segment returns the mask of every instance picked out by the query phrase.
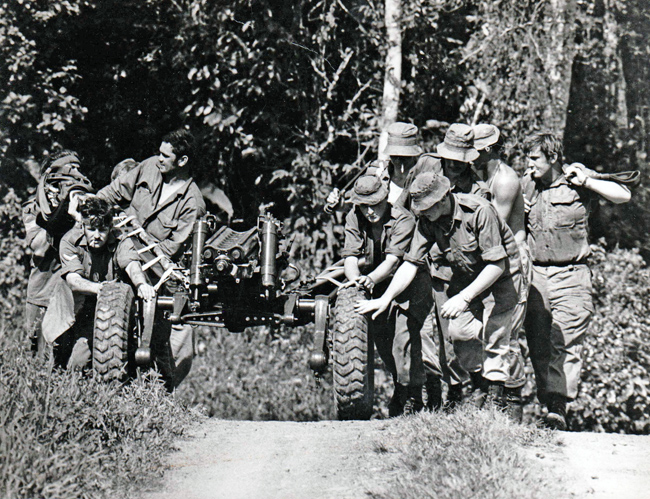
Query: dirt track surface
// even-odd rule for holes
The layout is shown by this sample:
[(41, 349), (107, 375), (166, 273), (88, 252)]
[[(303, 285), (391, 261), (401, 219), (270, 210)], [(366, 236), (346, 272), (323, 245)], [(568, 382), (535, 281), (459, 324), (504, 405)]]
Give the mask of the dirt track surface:
[(192, 439), (180, 443), (181, 452), (170, 456), (163, 492), (146, 495), (146, 499), (192, 499), (225, 498), (229, 499), (302, 498), (318, 499), (343, 498), (348, 499), (364, 498), (368, 477), (378, 475), (379, 463), (377, 455), (373, 450), (374, 441), (385, 425), (383, 421), (357, 422), (323, 422), (305, 423), (283, 422), (243, 422), (211, 420), (194, 430)]
[[(381, 470), (380, 456), (374, 451), (374, 446), (386, 423), (381, 421), (296, 423), (290, 422), (242, 422), (211, 420), (196, 428), (190, 439), (179, 444), (181, 451), (170, 456), (161, 493), (146, 494), (145, 499), (168, 499), (181, 497), (187, 499), (225, 498), (231, 499), (356, 498), (365, 498), (367, 489), (377, 490), (383, 480), (389, 479)], [(587, 433), (558, 433), (559, 446), (551, 451), (529, 450), (529, 458), (540, 462), (566, 482), (566, 497), (643, 499), (650, 498), (650, 436), (635, 436)]]

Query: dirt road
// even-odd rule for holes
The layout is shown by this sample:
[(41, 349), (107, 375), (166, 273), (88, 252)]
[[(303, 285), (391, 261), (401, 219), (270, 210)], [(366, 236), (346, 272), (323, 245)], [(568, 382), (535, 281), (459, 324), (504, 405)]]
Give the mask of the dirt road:
[[(381, 473), (380, 454), (374, 452), (374, 445), (386, 425), (383, 421), (298, 423), (286, 422), (242, 422), (211, 420), (196, 428), (191, 439), (180, 443), (180, 452), (171, 456), (162, 492), (146, 495), (145, 499), (168, 499), (181, 497), (186, 499), (226, 498), (231, 499), (364, 498), (368, 489), (375, 489), (390, 478)], [(643, 499), (650, 498), (650, 436), (635, 436), (583, 433), (559, 433), (560, 445), (553, 451), (531, 451), (528, 458), (542, 462), (567, 482), (566, 497)]]
[(386, 424), (381, 421), (359, 422), (323, 422), (305, 423), (283, 422), (242, 422), (210, 420), (195, 430), (192, 439), (180, 444), (181, 452), (171, 456), (163, 492), (144, 496), (148, 499), (205, 499), (209, 498), (248, 499), (280, 498), (284, 499), (303, 498), (318, 499), (343, 498), (347, 499), (364, 498), (369, 477), (378, 475), (378, 456), (373, 450), (373, 443)]

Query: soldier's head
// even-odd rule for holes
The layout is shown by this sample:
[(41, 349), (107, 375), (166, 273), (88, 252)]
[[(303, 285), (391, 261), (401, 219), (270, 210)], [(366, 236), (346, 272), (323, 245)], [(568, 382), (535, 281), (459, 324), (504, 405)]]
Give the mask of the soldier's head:
[(418, 127), (412, 124), (401, 122), (394, 122), (387, 129), (388, 134), (386, 147), (384, 148), (383, 153), (390, 156), (391, 164), (389, 168), (396, 169), (404, 173), (411, 169), (416, 164), (418, 157), (424, 152), (418, 142)]
[(474, 137), (474, 132), (470, 126), (463, 124), (455, 123), (450, 126), (445, 135), (444, 141), (437, 146), (437, 152), (443, 159), (443, 168), (445, 176), (455, 185), (457, 180), (468, 172), (471, 163), (479, 157), (479, 153), (474, 147), (473, 143)]
[(483, 166), (493, 159), (498, 159), (503, 143), (503, 139), (499, 130), (495, 125), (487, 124), (479, 124), (473, 127), (474, 136), (473, 143), (474, 148), (479, 152), (479, 157), (473, 162), (479, 166)]
[(194, 139), (189, 130), (183, 129), (179, 129), (164, 136), (159, 149), (159, 168), (163, 174), (171, 173), (184, 168), (188, 168), (188, 164), (193, 152)]
[(127, 158), (118, 163), (113, 169), (111, 175), (111, 181), (112, 181), (121, 176), (127, 173), (137, 167), (139, 163), (131, 158)]
[(355, 183), (351, 197), (351, 201), (358, 207), (364, 217), (371, 223), (376, 223), (382, 220), (388, 209), (388, 189), (384, 183), (375, 175), (364, 175), (358, 179)]
[(425, 218), (432, 222), (436, 222), (441, 218), (450, 215), (452, 210), (451, 195), (451, 185), (449, 179), (445, 176), (430, 172), (425, 172), (416, 176), (409, 189), (411, 200), (411, 211), (418, 217)]
[(544, 180), (551, 180), (555, 175), (560, 174), (563, 156), (563, 145), (561, 140), (553, 134), (549, 133), (537, 133), (528, 137), (524, 144), (524, 149), (528, 158), (528, 167), (531, 171), (533, 178)]
[(88, 247), (93, 251), (101, 250), (107, 244), (112, 226), (113, 218), (112, 207), (108, 202), (100, 198), (94, 197), (90, 197), (83, 200), (79, 206), (78, 210), (81, 217), (81, 221)]
[(79, 171), (81, 167), (81, 162), (79, 154), (76, 152), (68, 149), (64, 149), (54, 153), (43, 161), (41, 165), (41, 174), (45, 173), (47, 169), (54, 170), (58, 170), (67, 171), (72, 170)]

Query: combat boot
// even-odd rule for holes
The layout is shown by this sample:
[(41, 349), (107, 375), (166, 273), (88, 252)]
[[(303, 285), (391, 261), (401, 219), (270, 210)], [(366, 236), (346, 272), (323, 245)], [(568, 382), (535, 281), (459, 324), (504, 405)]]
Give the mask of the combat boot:
[(462, 384), (450, 384), (448, 387), (447, 398), (444, 407), (444, 411), (449, 412), (460, 406), (464, 399), (464, 390)]
[(504, 388), (503, 384), (499, 382), (489, 381), (487, 387), (487, 391), (484, 402), (485, 406), (491, 406), (495, 407), (499, 409), (503, 409), (506, 407), (506, 403), (504, 393)]
[(396, 417), (402, 415), (407, 397), (407, 387), (396, 382), (393, 394), (388, 404), (388, 409), (389, 417)]
[(506, 388), (504, 389), (505, 395), (505, 408), (508, 418), (515, 423), (521, 423), (523, 419), (523, 403), (521, 395), (521, 388)]
[(416, 386), (407, 386), (407, 398), (403, 408), (403, 415), (411, 415), (422, 411), (424, 407), (422, 396), (422, 385)]
[(442, 405), (442, 387), (440, 378), (436, 377), (429, 377), (426, 382), (425, 387), (427, 395), (427, 401), (426, 405), (427, 409), (431, 411), (435, 411), (440, 409)]
[(470, 372), (471, 386), (471, 390), (470, 401), (475, 407), (480, 408), (485, 404), (489, 389), (490, 383), (487, 379), (483, 377), (481, 372)]
[(545, 424), (547, 428), (553, 429), (561, 431), (566, 431), (567, 427), (566, 418), (566, 399), (564, 396), (556, 394), (549, 394), (547, 407), (548, 409), (548, 413), (545, 419)]

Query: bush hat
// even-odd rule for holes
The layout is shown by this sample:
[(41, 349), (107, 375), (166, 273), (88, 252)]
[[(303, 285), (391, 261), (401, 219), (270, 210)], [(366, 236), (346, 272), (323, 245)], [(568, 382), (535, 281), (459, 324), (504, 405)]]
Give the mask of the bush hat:
[(377, 204), (387, 198), (388, 194), (388, 188), (376, 175), (363, 175), (355, 182), (350, 201), (356, 205), (368, 205), (372, 206)]
[(391, 156), (417, 156), (421, 155), (423, 151), (418, 142), (417, 136), (418, 132), (418, 127), (412, 124), (401, 122), (397, 122), (390, 124), (387, 130), (388, 135), (387, 144), (383, 151), (384, 154)]
[(471, 127), (467, 125), (455, 123), (450, 126), (445, 135), (444, 142), (437, 146), (437, 152), (443, 158), (468, 163), (473, 161), (479, 157), (479, 152), (475, 149), (473, 144), (474, 138), (474, 133)]
[(451, 190), (450, 182), (445, 176), (430, 172), (425, 172), (416, 176), (410, 187), (409, 191), (411, 198), (411, 211), (417, 216), (422, 212), (427, 210), (442, 200)]
[(491, 124), (479, 124), (473, 127), (474, 136), (474, 140), (473, 144), (474, 148), (480, 151), (494, 144), (499, 140), (500, 132), (496, 126)]

